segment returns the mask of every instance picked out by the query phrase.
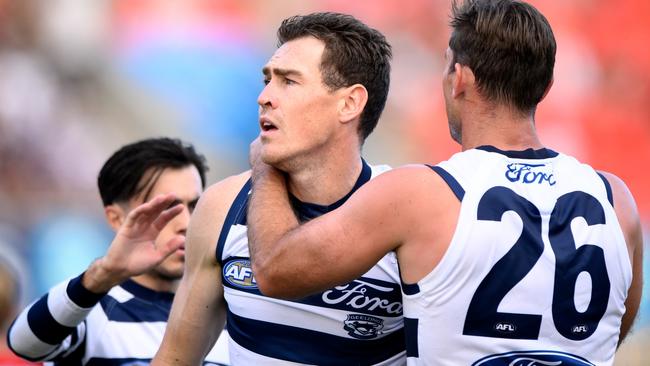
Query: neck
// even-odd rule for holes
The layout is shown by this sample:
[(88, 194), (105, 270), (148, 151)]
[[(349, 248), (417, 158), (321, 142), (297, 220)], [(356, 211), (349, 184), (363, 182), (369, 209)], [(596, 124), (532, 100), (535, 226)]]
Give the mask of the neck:
[(159, 292), (169, 292), (174, 293), (177, 289), (179, 280), (170, 279), (166, 278), (162, 278), (161, 276), (149, 273), (144, 274), (132, 277), (131, 280), (146, 288)]
[(305, 158), (300, 166), (288, 173), (288, 184), (290, 192), (301, 201), (322, 205), (329, 205), (344, 197), (354, 186), (362, 170), (361, 156), (357, 140), (344, 143), (332, 144), (330, 148)]
[(491, 105), (474, 108), (467, 108), (461, 118), (462, 124), (462, 149), (466, 150), (485, 145), (490, 145), (503, 150), (524, 150), (530, 148), (537, 149), (544, 148), (537, 134), (535, 126), (534, 113), (527, 115), (523, 115), (509, 106), (501, 105), (495, 106)]

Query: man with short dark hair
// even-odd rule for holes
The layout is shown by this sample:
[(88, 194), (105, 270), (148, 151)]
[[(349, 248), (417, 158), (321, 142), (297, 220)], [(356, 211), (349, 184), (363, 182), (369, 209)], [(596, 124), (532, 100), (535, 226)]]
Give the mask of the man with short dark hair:
[(642, 235), (635, 203), (625, 184), (612, 174), (599, 172), (569, 156), (544, 148), (535, 131), (534, 110), (552, 85), (556, 45), (550, 25), (541, 13), (527, 3), (511, 0), (467, 0), (453, 5), (451, 23), (453, 29), (442, 83), (451, 135), (464, 150), (436, 166), (410, 166), (393, 170), (364, 185), (340, 208), (301, 226), (287, 199), (287, 184), (283, 173), (257, 159), (253, 150), (253, 191), (248, 213), (250, 251), (257, 284), (264, 294), (285, 299), (302, 296), (346, 282), (366, 271), (383, 255), (396, 250), (401, 272), (408, 363), (416, 365), (612, 365), (617, 346), (629, 331), (639, 307), (642, 284)]
[[(301, 364), (318, 365), (397, 365), (405, 363), (405, 351), (398, 269), (392, 254), (376, 258), (374, 267), (345, 283), (305, 298), (281, 301), (264, 296), (259, 290), (251, 269), (246, 235), (248, 196), (250, 189), (250, 172), (224, 180), (209, 188), (201, 198), (191, 222), (188, 239), (188, 268), (179, 288), (163, 343), (153, 364), (182, 365), (196, 364), (218, 335), (226, 319), (230, 339), (230, 360), (235, 365)], [(292, 205), (302, 220), (306, 221), (339, 207), (358, 187), (388, 168), (371, 166), (361, 159), (361, 146), (377, 123), (386, 101), (389, 87), (391, 48), (382, 34), (348, 15), (332, 13), (317, 13), (285, 19), (278, 31), (279, 47), (262, 70), (266, 86), (258, 97), (261, 153), (264, 160), (287, 173)]]
[[(205, 160), (192, 146), (175, 139), (155, 138), (126, 145), (112, 155), (102, 168), (98, 178), (98, 185), (107, 221), (116, 234), (105, 256), (93, 262), (84, 273), (55, 287), (48, 293), (25, 309), (17, 318), (9, 331), (8, 342), (14, 352), (25, 359), (51, 362), (56, 365), (128, 365), (148, 363), (156, 352), (161, 341), (177, 284), (183, 273), (184, 263), (185, 237), (190, 215), (205, 185)], [(227, 355), (215, 351), (206, 359), (214, 363), (227, 361)]]

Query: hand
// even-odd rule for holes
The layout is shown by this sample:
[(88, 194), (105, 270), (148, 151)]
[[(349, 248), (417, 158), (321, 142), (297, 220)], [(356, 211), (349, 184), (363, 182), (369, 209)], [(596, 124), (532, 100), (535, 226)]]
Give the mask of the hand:
[(249, 163), (252, 169), (253, 169), (262, 162), (261, 159), (261, 153), (262, 145), (260, 137), (259, 136), (252, 142), (251, 143), (249, 149)]
[(98, 293), (105, 292), (114, 286), (133, 276), (145, 273), (156, 266), (184, 244), (185, 238), (181, 235), (177, 235), (165, 243), (155, 243), (156, 238), (169, 221), (182, 212), (183, 206), (179, 204), (172, 207), (169, 207), (177, 198), (172, 194), (158, 196), (132, 210), (126, 217), (124, 222), (116, 234), (105, 256), (94, 262), (86, 272), (82, 281), (83, 285), (89, 290)]
[(264, 177), (265, 180), (270, 180), (284, 183), (285, 179), (284, 172), (262, 161), (261, 155), (262, 145), (259, 135), (250, 145), (249, 152), (249, 162), (251, 166), (251, 174), (253, 182), (254, 183)]

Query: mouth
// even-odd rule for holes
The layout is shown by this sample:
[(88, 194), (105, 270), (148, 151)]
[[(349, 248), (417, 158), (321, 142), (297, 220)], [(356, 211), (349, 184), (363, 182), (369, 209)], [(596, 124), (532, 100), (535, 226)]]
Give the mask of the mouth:
[(266, 117), (261, 117), (259, 120), (261, 131), (266, 132), (276, 130), (278, 129), (272, 121)]
[(179, 252), (185, 252), (186, 244), (185, 240), (183, 240), (183, 244), (178, 248), (177, 249), (176, 251)]

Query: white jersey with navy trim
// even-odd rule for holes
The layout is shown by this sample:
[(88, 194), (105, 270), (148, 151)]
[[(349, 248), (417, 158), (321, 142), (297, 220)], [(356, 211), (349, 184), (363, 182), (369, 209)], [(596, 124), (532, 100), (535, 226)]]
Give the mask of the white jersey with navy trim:
[[(349, 283), (297, 301), (280, 300), (264, 296), (258, 290), (251, 270), (247, 237), (246, 210), (250, 189), (250, 179), (242, 189), (228, 213), (217, 247), (217, 257), (222, 266), (222, 277), (227, 305), (227, 328), (231, 337), (230, 358), (233, 365), (402, 365), (406, 362), (403, 328), (401, 295), (398, 268), (394, 253), (390, 253), (362, 277)], [(363, 169), (355, 186), (347, 196), (330, 206), (322, 206), (300, 202), (294, 198), (291, 203), (302, 221), (311, 219), (342, 205), (352, 193), (371, 178), (390, 168), (386, 166), (372, 167), (363, 162)]]
[[(106, 366), (145, 365), (151, 361), (158, 349), (163, 337), (174, 294), (166, 292), (157, 292), (146, 288), (130, 280), (111, 289), (106, 295), (89, 292), (81, 284), (81, 275), (55, 287), (48, 293), (27, 307), (15, 320), (8, 332), (8, 344), (17, 355), (32, 361), (45, 361), (45, 365), (73, 365)], [(206, 358), (204, 365), (229, 365), (227, 347), (227, 334), (224, 332)]]
[(458, 223), (448, 249), (435, 269), (416, 284), (403, 286), (408, 365), (612, 365), (617, 345), (625, 301), (632, 277), (631, 266), (624, 237), (613, 208), (611, 189), (606, 179), (591, 168), (571, 157), (549, 150), (501, 151), (489, 145), (457, 154), (432, 169), (442, 177), (461, 201)]

